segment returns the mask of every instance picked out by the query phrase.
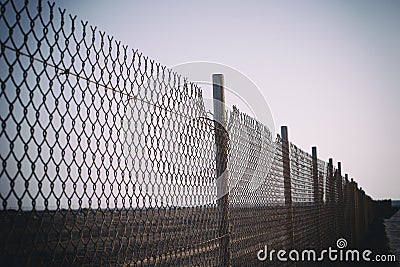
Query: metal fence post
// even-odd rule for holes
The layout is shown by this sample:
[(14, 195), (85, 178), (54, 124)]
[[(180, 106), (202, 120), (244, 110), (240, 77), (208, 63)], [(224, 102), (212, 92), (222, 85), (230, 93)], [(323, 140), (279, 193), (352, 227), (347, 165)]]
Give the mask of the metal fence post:
[(282, 148), (283, 173), (284, 181), (284, 190), (285, 204), (287, 211), (287, 226), (290, 238), (290, 244), (293, 249), (295, 244), (294, 240), (293, 217), (293, 211), (292, 196), (291, 187), (290, 164), (290, 156), (289, 147), (290, 145), (288, 137), (288, 131), (287, 126), (281, 126)]
[(227, 167), (228, 155), (228, 136), (225, 128), (226, 124), (225, 102), (224, 85), (224, 79), (223, 74), (212, 74), (213, 86), (213, 96), (215, 136), (216, 150), (216, 164), (217, 186), (217, 202), (219, 217), (220, 258), (222, 266), (230, 266), (230, 255), (229, 242), (230, 244), (229, 235), (229, 200)]

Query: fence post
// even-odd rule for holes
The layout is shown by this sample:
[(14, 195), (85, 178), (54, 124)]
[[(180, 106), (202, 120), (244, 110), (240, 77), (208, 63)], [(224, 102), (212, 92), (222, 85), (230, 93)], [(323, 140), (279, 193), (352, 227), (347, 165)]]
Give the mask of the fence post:
[(328, 171), (329, 189), (330, 192), (329, 199), (330, 204), (334, 203), (334, 197), (335, 199), (334, 192), (333, 174), (333, 159), (331, 158), (329, 158), (328, 167)]
[(292, 196), (291, 187), (290, 164), (290, 159), (289, 146), (288, 131), (287, 126), (281, 126), (282, 148), (283, 173), (284, 181), (284, 190), (285, 204), (287, 212), (287, 228), (290, 239), (290, 245), (293, 250), (295, 248), (293, 222), (293, 213)]
[(337, 162), (338, 166), (336, 178), (337, 191), (338, 197), (337, 210), (338, 224), (338, 232), (339, 236), (343, 236), (344, 232), (344, 218), (343, 195), (343, 182), (342, 171), (341, 173), (342, 167), (341, 162)]
[(213, 96), (215, 137), (216, 149), (216, 163), (217, 185), (217, 202), (219, 217), (219, 228), (221, 266), (231, 266), (230, 261), (231, 259), (229, 245), (230, 241), (229, 238), (229, 202), (228, 179), (228, 175), (226, 171), (228, 159), (228, 137), (225, 129), (226, 123), (225, 101), (224, 86), (224, 79), (223, 74), (212, 74), (213, 88)]
[(355, 193), (354, 186), (355, 186), (353, 178), (351, 178), (351, 180), (349, 184), (349, 204), (348, 202), (349, 207), (350, 221), (349, 229), (351, 240), (351, 244), (352, 246), (356, 246), (356, 228), (355, 223), (356, 225), (355, 206)]
[(317, 147), (315, 146), (313, 147), (312, 148), (312, 167), (314, 196), (315, 213), (314, 213), (317, 231), (317, 235), (318, 249), (321, 249), (322, 246), (321, 241), (322, 243), (321, 236), (321, 212), (322, 198), (320, 198), (318, 170), (318, 166)]
[(357, 182), (354, 181), (353, 187), (354, 201), (354, 228), (355, 236), (354, 241), (355, 239), (355, 245), (357, 246), (359, 245), (360, 235), (360, 230), (359, 211), (359, 193), (358, 186)]
[(345, 236), (349, 242), (350, 246), (352, 244), (351, 229), (351, 199), (350, 197), (351, 185), (348, 178), (348, 174), (345, 174), (344, 194), (344, 210), (345, 216), (344, 214), (345, 232)]
[(359, 191), (360, 195), (359, 200), (360, 198), (359, 204), (360, 216), (361, 232), (360, 236), (363, 237), (366, 231), (367, 226), (365, 220), (365, 203), (364, 201), (365, 197), (365, 193), (361, 186)]
[(329, 195), (327, 199), (328, 204), (327, 208), (329, 209), (329, 215), (331, 219), (332, 225), (332, 227), (329, 232), (330, 234), (329, 242), (333, 242), (337, 236), (336, 225), (336, 215), (335, 194), (335, 183), (333, 169), (333, 159), (329, 157), (328, 166), (328, 175), (327, 179), (329, 182)]

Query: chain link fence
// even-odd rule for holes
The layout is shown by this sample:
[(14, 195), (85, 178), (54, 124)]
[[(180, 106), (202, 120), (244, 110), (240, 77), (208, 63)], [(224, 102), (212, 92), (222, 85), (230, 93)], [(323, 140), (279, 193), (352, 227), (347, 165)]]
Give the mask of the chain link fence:
[[(358, 245), (375, 213), (372, 199), (341, 175), (340, 170), (297, 147), (281, 136), (273, 137), (267, 127), (235, 108), (227, 114), (227, 139), (218, 138), (218, 128), (205, 110), (201, 88), (178, 74), (122, 44), (107, 34), (46, 2), (1, 1), (0, 108), (1, 125), (0, 138), (0, 262), (12, 266), (37, 265), (184, 266), (259, 265), (256, 252), (266, 244), (273, 244), (275, 249), (322, 248), (333, 245), (338, 237), (346, 237), (352, 245)], [(226, 203), (217, 197), (217, 146), (226, 149), (229, 191), (224, 197)]]

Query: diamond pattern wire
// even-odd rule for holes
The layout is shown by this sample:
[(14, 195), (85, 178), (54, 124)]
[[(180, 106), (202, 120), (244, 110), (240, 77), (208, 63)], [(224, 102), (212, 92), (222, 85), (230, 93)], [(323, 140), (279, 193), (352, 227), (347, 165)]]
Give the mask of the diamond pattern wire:
[[(101, 265), (116, 266), (185, 266), (260, 265), (255, 254), (267, 244), (276, 249), (325, 248), (335, 243), (338, 237), (346, 237), (350, 244), (357, 245), (376, 213), (373, 200), (330, 164), (315, 158), (295, 145), (273, 136), (268, 128), (236, 108), (228, 112), (227, 139), (219, 134), (211, 118), (207, 117), (201, 90), (197, 85), (103, 32), (50, 3), (51, 2), (0, 1), (0, 84), (0, 116), (1, 120), (0, 141), (0, 262), (8, 266), (42, 265), (47, 266)], [(226, 150), (229, 192), (222, 200), (217, 200), (216, 166), (222, 155), (217, 155), (216, 146)], [(291, 262), (273, 262), (278, 265), (292, 265)]]
[[(108, 264), (113, 265), (131, 263), (135, 265), (158, 264), (175, 265), (178, 258), (180, 263), (207, 265), (218, 264), (216, 255), (218, 236), (217, 213), (215, 207), (213, 133), (206, 121), (195, 119), (205, 115), (200, 88), (170, 70), (132, 50), (95, 28), (55, 8), (53, 4), (17, 3), (9, 0), (1, 5), (1, 27), (10, 29), (1, 36), (1, 90), (0, 98), (2, 125), (0, 140), (2, 148), (1, 191), (2, 210), (1, 221), (2, 256), (14, 264)], [(200, 232), (204, 227), (208, 229), (207, 233)]]

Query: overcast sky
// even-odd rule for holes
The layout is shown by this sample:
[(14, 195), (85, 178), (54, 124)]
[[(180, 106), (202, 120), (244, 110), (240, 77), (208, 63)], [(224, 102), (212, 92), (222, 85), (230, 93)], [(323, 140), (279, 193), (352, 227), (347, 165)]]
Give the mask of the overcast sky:
[(277, 130), (282, 125), (289, 126), (289, 139), (303, 149), (311, 153), (311, 146), (317, 145), (319, 157), (325, 160), (333, 156), (335, 163), (341, 160), (344, 172), (355, 178), (365, 191), (374, 198), (385, 198), (400, 199), (400, 184), (398, 166), (400, 162), (400, 142), (398, 136), (400, 132), (400, 1), (253, 1), (106, 1), (56, 0), (57, 5), (113, 36), (134, 49), (138, 49), (151, 58), (167, 66), (193, 61), (210, 61), (228, 65), (248, 76), (260, 89), (269, 103)]

